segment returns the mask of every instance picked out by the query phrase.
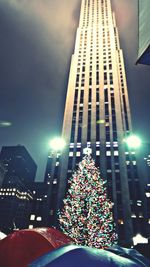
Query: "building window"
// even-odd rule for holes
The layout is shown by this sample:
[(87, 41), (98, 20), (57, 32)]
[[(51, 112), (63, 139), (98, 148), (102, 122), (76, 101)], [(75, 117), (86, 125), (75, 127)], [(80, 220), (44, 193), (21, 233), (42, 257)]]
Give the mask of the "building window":
[(76, 153), (77, 158), (78, 156), (79, 158), (81, 154), (78, 150)]
[(111, 156), (111, 151), (106, 151), (106, 156)]
[(73, 152), (69, 152), (69, 157), (73, 157)]
[(84, 90), (81, 90), (80, 100), (80, 104), (83, 104), (84, 100)]
[(92, 90), (93, 89), (89, 88), (89, 93), (88, 102), (91, 103), (92, 99)]
[(39, 218), (38, 216), (36, 220), (38, 221), (42, 221), (42, 217), (39, 216)]
[(108, 104), (105, 104), (105, 116), (108, 116), (109, 114), (109, 108)]
[[(82, 129), (80, 125), (78, 127), (78, 133), (77, 142), (81, 142)], [(80, 119), (82, 120), (82, 116)], [(82, 114), (83, 114), (83, 113), (82, 112)], [(82, 124), (82, 121), (81, 122)]]
[(92, 78), (89, 78), (89, 85), (92, 85)]
[(33, 220), (31, 221), (35, 220), (35, 215), (33, 213), (30, 217), (30, 220)]

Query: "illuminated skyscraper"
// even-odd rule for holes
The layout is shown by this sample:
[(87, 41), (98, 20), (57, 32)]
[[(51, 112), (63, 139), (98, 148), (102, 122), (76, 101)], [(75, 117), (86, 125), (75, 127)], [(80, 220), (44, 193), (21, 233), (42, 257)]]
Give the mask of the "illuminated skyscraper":
[(74, 52), (72, 56), (68, 85), (64, 117), (62, 135), (66, 142), (66, 148), (61, 155), (52, 153), (49, 156), (46, 173), (46, 178), (49, 185), (48, 199), (49, 203), (50, 224), (56, 225), (57, 209), (61, 207), (67, 186), (67, 181), (83, 156), (83, 148), (88, 147), (92, 148), (92, 157), (95, 159), (96, 165), (100, 167), (102, 177), (107, 180), (108, 195), (114, 203), (114, 217), (121, 244), (131, 243), (132, 238), (142, 227), (142, 219), (145, 213), (142, 205), (143, 202), (140, 193), (140, 188), (142, 185), (139, 179), (136, 166), (135, 152), (128, 149), (125, 144), (124, 140), (131, 132), (131, 122), (125, 71), (122, 51), (120, 48), (118, 32), (116, 25), (114, 13), (112, 12), (110, 0), (82, 0), (79, 26), (77, 30)]

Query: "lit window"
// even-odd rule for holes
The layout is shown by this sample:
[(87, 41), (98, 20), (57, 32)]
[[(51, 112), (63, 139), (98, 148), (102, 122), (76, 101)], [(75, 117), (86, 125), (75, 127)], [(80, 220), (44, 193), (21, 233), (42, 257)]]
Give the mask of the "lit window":
[(106, 155), (109, 156), (111, 156), (111, 151), (106, 151)]
[(71, 152), (73, 151), (69, 152), (69, 157), (73, 157), (73, 152)]
[(56, 162), (56, 166), (59, 166), (59, 162)]
[(32, 214), (30, 217), (30, 220), (35, 220), (35, 215)]
[(114, 151), (114, 156), (118, 156), (119, 155), (118, 151)]
[(42, 221), (42, 217), (37, 217), (36, 221), (37, 220), (38, 221)]
[(78, 151), (76, 153), (77, 158), (78, 157), (79, 157), (81, 153)]
[[(91, 143), (92, 142), (87, 142), (87, 145), (90, 145)], [(89, 102), (89, 104), (90, 104), (90, 103)]]
[(70, 143), (70, 148), (73, 148), (74, 147), (74, 143)]
[(117, 142), (113, 142), (113, 145), (114, 147), (118, 147), (118, 143)]
[(33, 225), (29, 225), (29, 229), (33, 229)]
[(77, 143), (77, 148), (80, 148), (81, 147), (81, 143)]
[(54, 179), (53, 182), (53, 184), (57, 184), (57, 179)]
[(96, 155), (99, 156), (100, 155), (100, 151), (96, 151)]
[(110, 144), (107, 144), (106, 147), (110, 147)]

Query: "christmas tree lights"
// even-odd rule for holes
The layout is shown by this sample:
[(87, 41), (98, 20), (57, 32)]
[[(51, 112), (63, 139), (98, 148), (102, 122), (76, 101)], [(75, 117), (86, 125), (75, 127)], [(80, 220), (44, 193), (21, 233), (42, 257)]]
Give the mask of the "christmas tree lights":
[(114, 229), (114, 225), (112, 213), (112, 205), (111, 201), (107, 198), (106, 187), (105, 182), (101, 179), (99, 171), (90, 155), (86, 155), (80, 163), (78, 169), (69, 180), (69, 184), (70, 186), (65, 199), (64, 200), (64, 206), (61, 212), (59, 212), (59, 217), (60, 227), (63, 231), (63, 232), (74, 240), (76, 244), (81, 245), (85, 245), (90, 247), (101, 248), (106, 248), (113, 245), (117, 240), (117, 236)]

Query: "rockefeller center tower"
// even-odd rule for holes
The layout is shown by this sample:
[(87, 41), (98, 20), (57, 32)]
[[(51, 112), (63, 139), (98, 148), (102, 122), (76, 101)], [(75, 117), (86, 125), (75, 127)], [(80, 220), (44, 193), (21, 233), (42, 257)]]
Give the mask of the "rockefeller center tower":
[(67, 182), (83, 156), (83, 149), (89, 146), (92, 150), (92, 156), (100, 169), (101, 175), (107, 182), (107, 188), (108, 196), (114, 204), (113, 208), (114, 218), (119, 238), (120, 244), (131, 244), (133, 236), (143, 229), (145, 212), (142, 197), (140, 190), (143, 186), (137, 171), (135, 153), (133, 149), (130, 149), (126, 146), (125, 139), (132, 133), (130, 111), (123, 55), (120, 45), (114, 12), (112, 12), (110, 0), (82, 0), (81, 6), (79, 26), (77, 30), (74, 52), (72, 56), (70, 70), (63, 123), (62, 136), (66, 143), (66, 149), (62, 152), (55, 153), (51, 152), (48, 159), (45, 177), (49, 186), (48, 193), (48, 205), (49, 225), (57, 225), (57, 211), (62, 205), (62, 201), (68, 186)]

